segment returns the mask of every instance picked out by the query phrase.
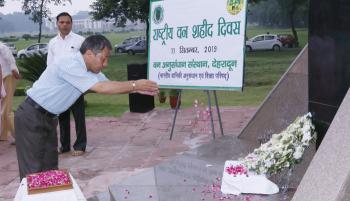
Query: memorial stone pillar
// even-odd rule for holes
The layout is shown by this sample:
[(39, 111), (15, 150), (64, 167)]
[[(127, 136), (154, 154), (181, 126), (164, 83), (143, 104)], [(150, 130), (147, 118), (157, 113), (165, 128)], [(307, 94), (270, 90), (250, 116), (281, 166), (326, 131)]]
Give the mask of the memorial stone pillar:
[(350, 81), (350, 1), (344, 0), (336, 0), (332, 1), (326, 0), (310, 0), (309, 39), (309, 109), (312, 113), (314, 118), (314, 122), (318, 134), (317, 147), (319, 146), (343, 99), (349, 87)]

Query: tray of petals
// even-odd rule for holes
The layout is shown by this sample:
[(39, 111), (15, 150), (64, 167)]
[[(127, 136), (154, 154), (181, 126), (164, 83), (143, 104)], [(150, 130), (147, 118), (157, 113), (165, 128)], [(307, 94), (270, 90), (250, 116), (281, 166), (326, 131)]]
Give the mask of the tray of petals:
[(26, 175), (27, 183), (28, 195), (33, 194), (50, 192), (64, 190), (71, 189), (73, 188), (71, 179), (68, 171), (66, 170), (50, 170), (48, 171), (42, 172)]

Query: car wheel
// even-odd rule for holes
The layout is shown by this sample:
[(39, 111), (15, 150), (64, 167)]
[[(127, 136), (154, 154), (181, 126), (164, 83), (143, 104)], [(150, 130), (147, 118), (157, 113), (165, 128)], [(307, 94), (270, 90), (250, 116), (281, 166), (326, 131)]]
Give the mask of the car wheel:
[(127, 53), (130, 55), (134, 55), (136, 53), (134, 51), (130, 50), (129, 49)]
[(278, 45), (274, 45), (272, 49), (274, 51), (280, 51), (280, 46)]
[(251, 46), (246, 46), (246, 51), (248, 52), (252, 52), (252, 50)]
[(119, 48), (117, 49), (117, 53), (123, 53), (123, 49)]

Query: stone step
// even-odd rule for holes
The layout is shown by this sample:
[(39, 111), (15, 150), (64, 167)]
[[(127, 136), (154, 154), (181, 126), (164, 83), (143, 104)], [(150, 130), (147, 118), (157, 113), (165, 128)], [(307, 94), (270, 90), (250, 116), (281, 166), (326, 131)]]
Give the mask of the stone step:
[(106, 192), (99, 193), (96, 195), (87, 199), (87, 201), (111, 201), (110, 193), (106, 191)]

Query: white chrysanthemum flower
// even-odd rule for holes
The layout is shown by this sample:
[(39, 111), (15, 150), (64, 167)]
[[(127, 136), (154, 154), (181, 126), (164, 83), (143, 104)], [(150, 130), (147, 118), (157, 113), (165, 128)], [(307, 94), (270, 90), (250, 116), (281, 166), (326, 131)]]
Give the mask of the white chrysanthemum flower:
[(312, 116), (313, 115), (309, 112), (304, 116), (307, 117), (311, 118)]
[(271, 144), (272, 146), (276, 146), (279, 142), (279, 138), (275, 136), (276, 137), (272, 137), (271, 140)]
[(265, 166), (266, 168), (270, 168), (273, 164), (271, 160), (267, 160), (269, 161), (266, 161)]
[(285, 161), (284, 167), (289, 167), (290, 165), (291, 164), (287, 161), (286, 163)]
[(266, 171), (266, 169), (262, 166), (260, 166), (258, 170), (260, 171), (258, 172), (265, 173)]
[(293, 154), (293, 158), (297, 160), (301, 159), (302, 156), (304, 152), (304, 148), (300, 146), (298, 146)]
[(302, 138), (302, 142), (309, 142), (312, 138), (311, 133), (310, 132), (306, 132), (306, 134), (305, 132)]

